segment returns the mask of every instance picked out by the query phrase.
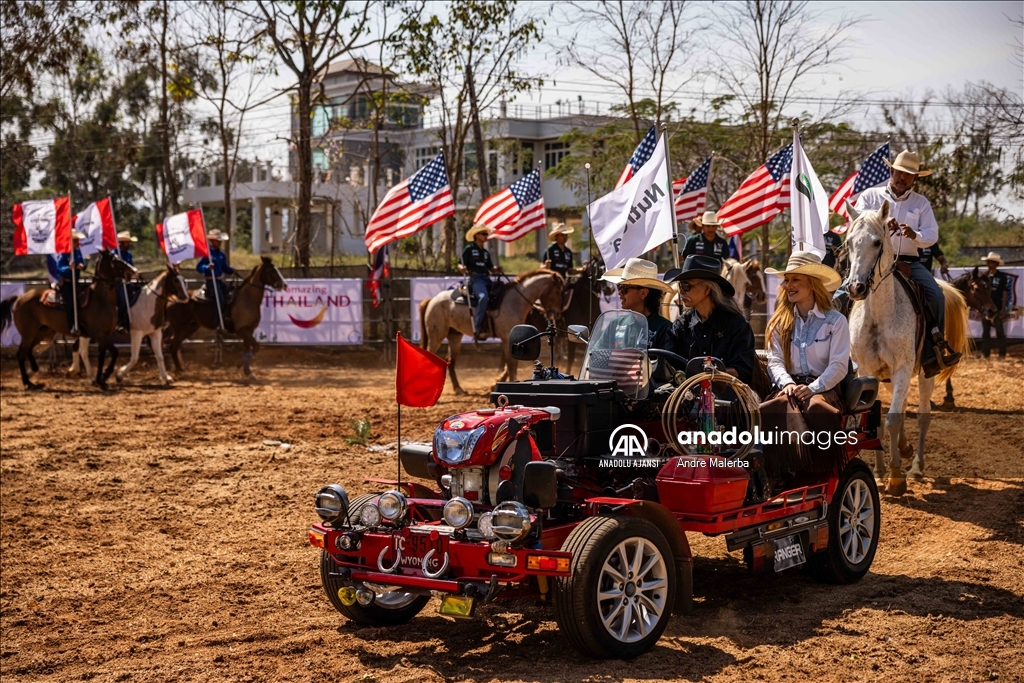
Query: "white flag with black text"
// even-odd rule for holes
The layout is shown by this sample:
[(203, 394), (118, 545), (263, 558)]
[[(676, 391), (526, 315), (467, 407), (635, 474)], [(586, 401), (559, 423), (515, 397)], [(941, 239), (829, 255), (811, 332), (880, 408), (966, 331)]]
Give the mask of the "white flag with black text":
[(620, 267), (629, 258), (639, 257), (673, 238), (673, 196), (669, 177), (664, 135), (662, 136), (649, 160), (625, 184), (590, 204), (589, 211), (595, 241), (608, 269)]

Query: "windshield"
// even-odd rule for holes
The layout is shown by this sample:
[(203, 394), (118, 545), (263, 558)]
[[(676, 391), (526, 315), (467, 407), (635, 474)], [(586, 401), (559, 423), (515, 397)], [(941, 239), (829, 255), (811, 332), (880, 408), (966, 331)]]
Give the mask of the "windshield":
[(581, 379), (602, 380), (615, 380), (619, 389), (631, 398), (642, 399), (647, 397), (650, 368), (647, 355), (648, 337), (647, 319), (639, 313), (623, 310), (606, 312), (599, 317), (592, 332), (581, 372)]

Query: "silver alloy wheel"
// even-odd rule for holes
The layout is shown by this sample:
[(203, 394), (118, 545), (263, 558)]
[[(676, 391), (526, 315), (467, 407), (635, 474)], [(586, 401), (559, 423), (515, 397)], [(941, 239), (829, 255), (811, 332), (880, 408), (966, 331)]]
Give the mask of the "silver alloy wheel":
[(599, 613), (605, 629), (617, 640), (624, 643), (634, 643), (646, 637), (658, 623), (667, 606), (668, 588), (668, 569), (664, 558), (654, 543), (641, 537), (632, 537), (620, 542), (604, 561), (598, 583), (597, 596)]
[(851, 565), (857, 565), (865, 559), (871, 547), (875, 513), (873, 499), (866, 483), (859, 479), (853, 479), (845, 490), (840, 510), (839, 529), (840, 541), (843, 555)]
[(397, 586), (389, 586), (368, 582), (362, 584), (375, 593), (374, 604), (386, 609), (401, 609), (412, 603), (418, 596), (417, 594), (403, 591)]

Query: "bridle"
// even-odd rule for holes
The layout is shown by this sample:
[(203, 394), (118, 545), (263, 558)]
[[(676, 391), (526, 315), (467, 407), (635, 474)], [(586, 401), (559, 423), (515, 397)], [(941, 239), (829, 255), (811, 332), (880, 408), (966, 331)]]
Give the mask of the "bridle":
[[(888, 277), (893, 274), (898, 257), (894, 257), (892, 265), (886, 270), (876, 285), (874, 281), (877, 270), (878, 271), (881, 258), (884, 252), (884, 243), (880, 243), (866, 284), (870, 293), (874, 293)], [(849, 286), (852, 285), (853, 267), (851, 262), (846, 280), (843, 283), (843, 288), (849, 293)], [(848, 241), (843, 245), (842, 249), (848, 249)], [(889, 239), (886, 235), (880, 239)]]

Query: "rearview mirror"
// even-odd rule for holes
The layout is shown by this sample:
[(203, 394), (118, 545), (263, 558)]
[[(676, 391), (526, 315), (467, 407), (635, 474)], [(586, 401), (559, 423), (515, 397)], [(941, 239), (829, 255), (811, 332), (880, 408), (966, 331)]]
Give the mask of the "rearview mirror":
[(585, 325), (568, 325), (568, 337), (569, 341), (579, 343), (586, 343), (589, 341), (590, 331)]
[(533, 361), (538, 359), (541, 351), (541, 342), (538, 331), (533, 325), (518, 325), (512, 328), (509, 337), (509, 352), (512, 358), (518, 361)]

